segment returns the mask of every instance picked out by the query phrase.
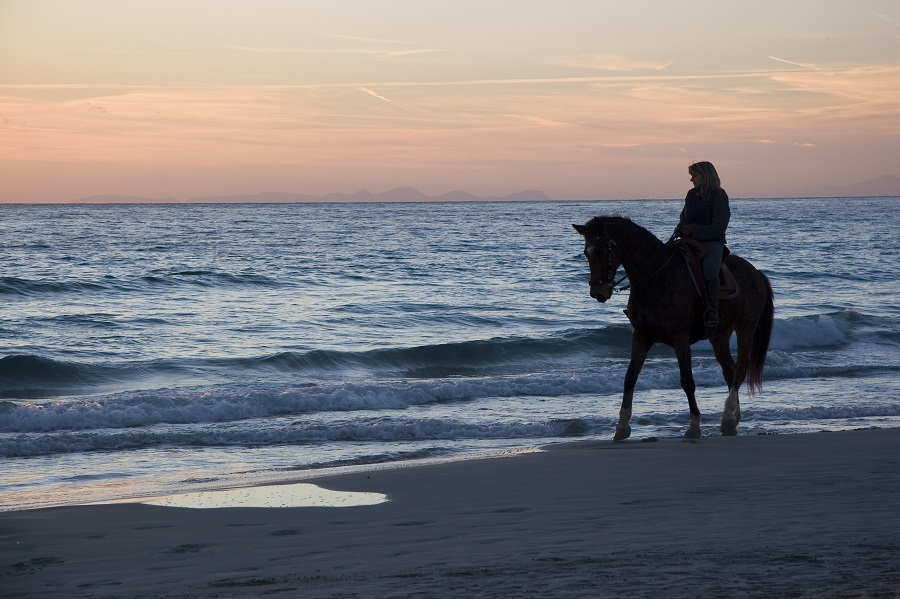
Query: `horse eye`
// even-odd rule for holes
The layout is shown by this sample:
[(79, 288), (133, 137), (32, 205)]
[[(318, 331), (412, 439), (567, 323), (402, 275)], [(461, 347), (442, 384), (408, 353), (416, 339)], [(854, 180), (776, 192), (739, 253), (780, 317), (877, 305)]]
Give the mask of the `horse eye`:
[(592, 246), (588, 246), (585, 248), (585, 252), (584, 252), (586, 256), (591, 256), (594, 252), (596, 247)]

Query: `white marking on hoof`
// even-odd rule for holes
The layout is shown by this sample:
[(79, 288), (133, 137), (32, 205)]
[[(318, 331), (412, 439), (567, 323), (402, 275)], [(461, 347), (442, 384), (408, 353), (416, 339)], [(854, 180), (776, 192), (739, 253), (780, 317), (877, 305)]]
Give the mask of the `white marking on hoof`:
[(737, 433), (737, 427), (740, 421), (740, 412), (738, 394), (737, 389), (731, 388), (726, 400), (722, 415), (720, 429), (723, 436), (735, 436)]
[(696, 439), (701, 437), (701, 431), (700, 427), (701, 421), (701, 415), (690, 415), (690, 425), (685, 434), (684, 433), (684, 438), (691, 439)]
[(732, 414), (739, 413), (739, 404), (738, 393), (737, 389), (731, 388), (725, 402), (724, 409), (724, 413), (728, 414)]

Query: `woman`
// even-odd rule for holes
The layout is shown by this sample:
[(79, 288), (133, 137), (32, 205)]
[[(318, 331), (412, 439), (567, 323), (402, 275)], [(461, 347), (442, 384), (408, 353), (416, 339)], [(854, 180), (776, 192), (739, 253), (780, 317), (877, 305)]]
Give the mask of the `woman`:
[(725, 234), (730, 218), (730, 208), (727, 194), (721, 187), (720, 179), (714, 166), (709, 162), (704, 161), (691, 164), (688, 169), (694, 187), (688, 191), (674, 236), (694, 239), (703, 243), (706, 249), (706, 254), (702, 261), (702, 265), (707, 296), (707, 308), (704, 314), (704, 323), (707, 328), (718, 326), (718, 273), (721, 266), (726, 240)]

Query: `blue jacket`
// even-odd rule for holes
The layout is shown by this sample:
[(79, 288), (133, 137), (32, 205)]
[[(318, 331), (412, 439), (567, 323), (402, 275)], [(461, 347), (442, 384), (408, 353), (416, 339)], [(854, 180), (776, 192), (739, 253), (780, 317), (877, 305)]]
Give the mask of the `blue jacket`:
[(719, 241), (726, 243), (725, 233), (730, 219), (730, 209), (727, 194), (721, 189), (712, 201), (703, 201), (697, 189), (692, 187), (687, 193), (684, 207), (680, 215), (679, 226), (689, 224), (693, 226), (692, 238), (701, 241)]

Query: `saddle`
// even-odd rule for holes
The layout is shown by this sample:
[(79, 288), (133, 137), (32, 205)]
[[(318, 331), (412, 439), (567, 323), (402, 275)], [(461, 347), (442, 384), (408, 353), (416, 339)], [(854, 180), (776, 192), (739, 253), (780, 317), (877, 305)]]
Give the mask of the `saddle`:
[[(676, 247), (682, 252), (696, 290), (701, 297), (705, 296), (705, 285), (701, 261), (707, 252), (702, 243), (696, 240), (688, 238), (682, 238), (674, 242)], [(739, 288), (733, 274), (724, 261), (730, 253), (726, 246), (723, 256), (723, 260), (718, 274), (719, 284), (718, 293), (720, 299), (731, 299), (739, 295)]]

